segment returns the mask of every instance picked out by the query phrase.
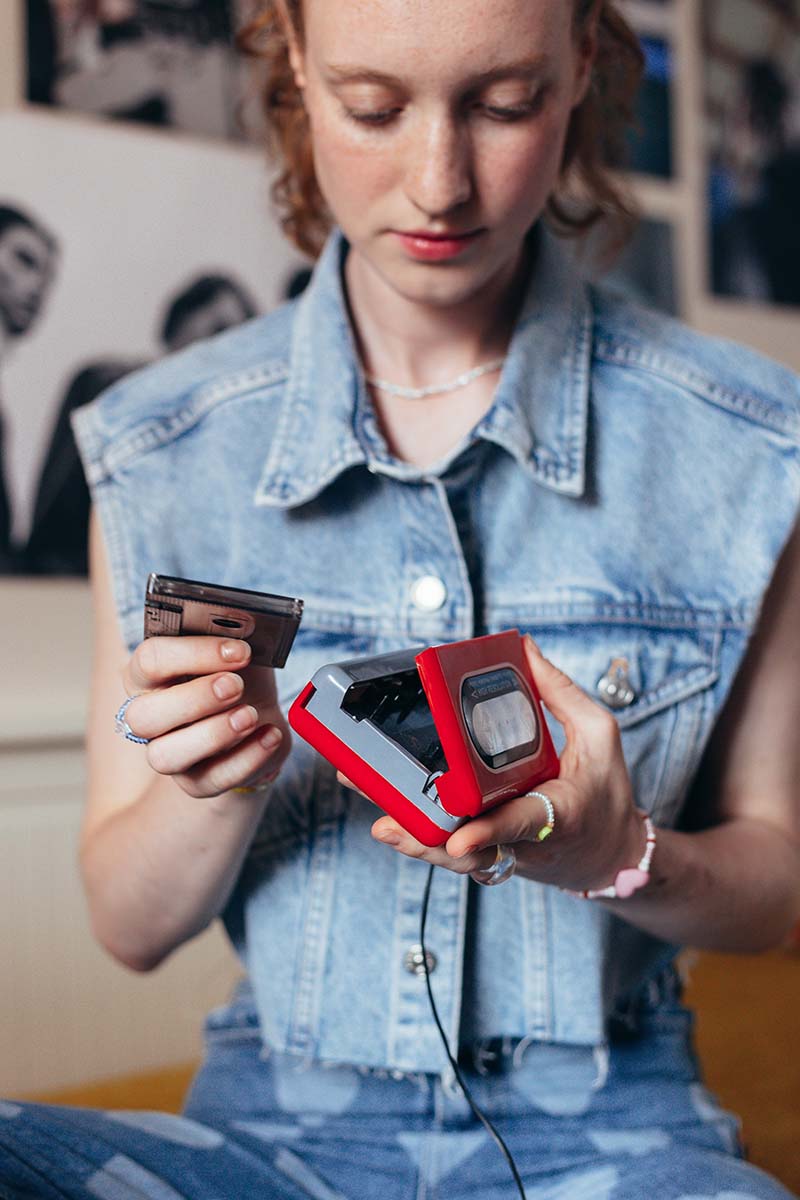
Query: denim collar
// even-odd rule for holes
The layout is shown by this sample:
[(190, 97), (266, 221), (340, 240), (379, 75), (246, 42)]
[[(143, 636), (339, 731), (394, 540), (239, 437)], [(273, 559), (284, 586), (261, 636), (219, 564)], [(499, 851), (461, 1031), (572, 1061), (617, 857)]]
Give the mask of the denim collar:
[(570, 496), (581, 496), (584, 492), (592, 331), (592, 313), (586, 286), (555, 237), (543, 228), (529, 285), (514, 331), (491, 409), (462, 443), (442, 462), (423, 470), (392, 457), (382, 437), (360, 371), (342, 283), (342, 267), (347, 246), (340, 232), (331, 234), (308, 287), (298, 302), (291, 342), (288, 379), (270, 451), (254, 500), (256, 504), (291, 508), (311, 500), (347, 469), (363, 464), (371, 471), (414, 482), (441, 473), (466, 445), (480, 438), (500, 445), (543, 486)]

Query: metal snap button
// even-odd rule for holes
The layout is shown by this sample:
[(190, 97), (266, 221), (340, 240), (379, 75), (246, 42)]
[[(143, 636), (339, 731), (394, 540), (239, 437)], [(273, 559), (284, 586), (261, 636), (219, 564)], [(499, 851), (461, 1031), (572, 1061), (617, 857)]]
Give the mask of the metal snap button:
[(432, 612), (439, 610), (444, 604), (447, 596), (447, 590), (444, 583), (439, 577), (432, 575), (424, 575), (417, 579), (411, 587), (411, 601), (419, 611)]
[[(411, 974), (421, 976), (425, 974), (425, 970), (422, 949), (421, 945), (417, 944), (409, 947), (404, 956), (404, 967)], [(437, 962), (436, 956), (429, 950), (426, 950), (426, 956), (428, 971), (431, 975), (436, 968)]]
[(628, 674), (629, 668), (628, 660), (624, 658), (612, 658), (605, 673), (597, 682), (596, 689), (601, 698), (607, 706), (613, 709), (621, 709), (627, 707), (635, 701), (636, 693), (632, 685)]

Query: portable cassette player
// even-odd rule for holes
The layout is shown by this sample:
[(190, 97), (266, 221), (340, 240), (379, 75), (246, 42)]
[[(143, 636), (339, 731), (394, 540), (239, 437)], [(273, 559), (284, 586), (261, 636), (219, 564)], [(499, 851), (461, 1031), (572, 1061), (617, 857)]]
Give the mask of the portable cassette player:
[(319, 669), (289, 709), (290, 725), (378, 805), (426, 846), (441, 845), (464, 821), (557, 775), (559, 766), (518, 630), (453, 643), (330, 664)]

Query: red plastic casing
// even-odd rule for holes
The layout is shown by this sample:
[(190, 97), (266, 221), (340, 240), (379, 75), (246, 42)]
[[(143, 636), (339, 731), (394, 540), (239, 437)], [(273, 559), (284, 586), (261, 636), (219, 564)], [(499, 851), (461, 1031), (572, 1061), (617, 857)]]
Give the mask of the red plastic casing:
[[(454, 817), (470, 818), (559, 775), (559, 761), (542, 712), (539, 694), (530, 671), (518, 630), (427, 648), (414, 658), (427, 696), (449, 768), (436, 779), (436, 787), (444, 809)], [(494, 770), (484, 762), (473, 745), (461, 708), (461, 690), (464, 678), (502, 667), (511, 667), (524, 684), (537, 715), (540, 737), (535, 754)], [(309, 682), (289, 709), (289, 724), (368, 797), (424, 845), (432, 847), (446, 843), (453, 830), (443, 829), (422, 812), (415, 804), (306, 708), (315, 686)]]
[[(415, 658), (423, 687), (428, 698), (449, 770), (437, 780), (437, 790), (445, 811), (458, 816), (473, 817), (493, 806), (533, 788), (540, 783), (559, 774), (559, 761), (541, 710), (541, 701), (525, 656), (522, 638), (516, 630), (428, 648)], [(511, 668), (524, 685), (536, 714), (541, 735), (535, 754), (494, 770), (485, 763), (473, 745), (462, 710), (461, 691), (464, 678), (503, 667)]]
[(391, 816), (420, 842), (431, 847), (443, 844), (451, 834), (434, 823), (405, 796), (311, 713), (305, 705), (315, 689), (310, 681), (290, 707), (288, 717), (291, 727), (317, 750), (383, 811)]

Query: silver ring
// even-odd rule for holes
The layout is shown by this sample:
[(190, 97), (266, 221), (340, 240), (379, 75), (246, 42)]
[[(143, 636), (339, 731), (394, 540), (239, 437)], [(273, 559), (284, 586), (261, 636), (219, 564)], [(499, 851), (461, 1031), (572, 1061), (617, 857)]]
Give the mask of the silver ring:
[(479, 884), (483, 886), (495, 886), (505, 882), (513, 876), (517, 863), (517, 857), (513, 845), (497, 844), (495, 860), (488, 869), (471, 872), (471, 877)]
[(136, 735), (132, 730), (126, 719), (126, 712), (132, 700), (136, 698), (136, 694), (127, 697), (115, 715), (115, 732), (123, 736), (128, 740), (138, 744), (148, 744), (150, 739)]

